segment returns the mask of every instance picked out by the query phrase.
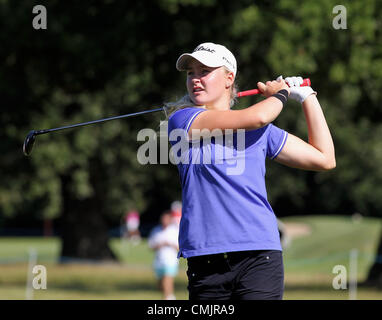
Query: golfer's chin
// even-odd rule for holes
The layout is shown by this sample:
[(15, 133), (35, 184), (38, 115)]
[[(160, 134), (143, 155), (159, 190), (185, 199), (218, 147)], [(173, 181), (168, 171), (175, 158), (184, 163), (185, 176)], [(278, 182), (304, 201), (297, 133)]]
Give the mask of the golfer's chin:
[(203, 98), (199, 96), (194, 96), (194, 94), (191, 98), (192, 101), (195, 105), (200, 106), (205, 106), (208, 102), (208, 100), (207, 99), (203, 99)]

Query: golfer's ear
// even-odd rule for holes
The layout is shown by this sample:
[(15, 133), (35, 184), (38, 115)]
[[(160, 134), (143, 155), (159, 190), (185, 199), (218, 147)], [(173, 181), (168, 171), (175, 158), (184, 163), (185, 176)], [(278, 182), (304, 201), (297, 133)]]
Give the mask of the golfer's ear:
[(228, 88), (233, 85), (235, 77), (233, 72), (228, 72), (227, 74), (226, 87)]

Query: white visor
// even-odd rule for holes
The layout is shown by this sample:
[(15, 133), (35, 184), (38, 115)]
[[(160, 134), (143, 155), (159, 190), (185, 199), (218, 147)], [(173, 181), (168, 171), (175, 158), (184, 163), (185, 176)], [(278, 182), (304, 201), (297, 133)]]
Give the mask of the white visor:
[(203, 43), (197, 46), (192, 53), (185, 53), (181, 55), (178, 59), (176, 63), (176, 67), (178, 71), (183, 71), (187, 70), (189, 64), (192, 58), (196, 59), (203, 64), (209, 67), (218, 67), (225, 66), (229, 70), (236, 76), (237, 68), (236, 60), (234, 56), (227, 48), (222, 45), (212, 43), (208, 42), (209, 43)]

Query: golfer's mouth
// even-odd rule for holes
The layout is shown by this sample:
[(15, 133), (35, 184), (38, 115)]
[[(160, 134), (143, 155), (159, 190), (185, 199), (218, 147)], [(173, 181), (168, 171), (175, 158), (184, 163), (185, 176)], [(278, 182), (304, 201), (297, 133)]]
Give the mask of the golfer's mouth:
[(199, 87), (195, 87), (197, 88), (193, 88), (193, 93), (195, 94), (196, 92), (196, 94), (205, 90)]

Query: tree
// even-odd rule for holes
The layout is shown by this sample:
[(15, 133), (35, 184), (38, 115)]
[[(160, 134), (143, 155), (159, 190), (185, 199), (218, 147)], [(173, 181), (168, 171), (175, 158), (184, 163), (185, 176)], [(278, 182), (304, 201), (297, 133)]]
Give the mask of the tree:
[[(0, 118), (1, 156), (0, 212), (8, 218), (26, 212), (41, 218), (61, 218), (63, 243), (62, 256), (92, 259), (114, 259), (108, 244), (107, 226), (116, 222), (129, 207), (134, 206), (153, 222), (172, 200), (181, 196), (176, 167), (170, 164), (141, 166), (136, 158), (138, 148), (137, 133), (142, 128), (158, 129), (159, 121), (166, 119), (162, 113), (128, 120), (114, 121), (106, 124), (39, 137), (31, 158), (22, 157), (20, 148), (26, 133), (32, 129), (48, 128), (147, 109), (179, 97), (184, 93), (184, 76), (176, 71), (174, 65), (179, 54), (206, 40), (224, 44), (232, 50), (238, 61), (238, 79), (242, 90), (253, 88), (257, 82), (275, 78), (280, 74), (285, 76), (299, 74), (310, 78), (317, 91), (335, 141), (338, 168), (328, 173), (313, 173), (294, 170), (269, 162), (267, 174), (270, 201), (279, 216), (300, 213), (359, 213), (379, 217), (382, 208), (381, 183), (382, 177), (381, 112), (382, 89), (381, 3), (377, 1), (348, 1), (343, 4), (347, 10), (347, 30), (333, 29), (335, 1), (301, 2), (295, 0), (263, 1), (165, 0), (132, 2), (99, 0), (86, 2), (52, 0), (46, 5), (48, 20), (47, 30), (33, 30), (32, 0), (19, 4), (4, 0), (0, 5), (0, 20), (3, 26), (0, 38), (7, 46), (0, 47), (0, 91), (4, 100)], [(305, 138), (306, 130), (303, 116), (297, 104), (288, 101), (288, 105), (274, 124)], [(242, 98), (237, 108), (245, 107), (262, 98)]]

